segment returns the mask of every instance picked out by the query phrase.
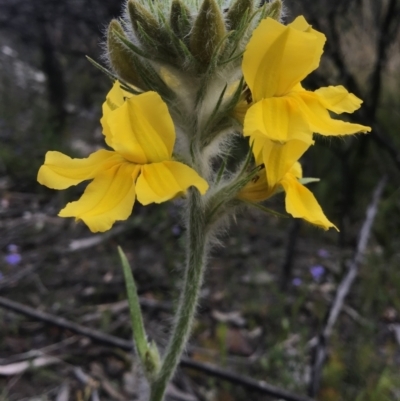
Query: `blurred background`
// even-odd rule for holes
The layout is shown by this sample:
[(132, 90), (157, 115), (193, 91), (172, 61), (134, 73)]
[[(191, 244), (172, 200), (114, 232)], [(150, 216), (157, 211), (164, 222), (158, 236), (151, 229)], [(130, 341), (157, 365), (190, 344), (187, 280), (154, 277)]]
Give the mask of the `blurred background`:
[[(374, 127), (372, 133), (344, 139), (320, 138), (303, 161), (306, 176), (321, 177), (321, 182), (310, 185), (328, 217), (340, 228), (340, 233), (321, 231), (297, 220), (281, 219), (250, 210), (242, 213), (221, 238), (225, 246), (216, 250), (209, 267), (189, 352), (192, 360), (212, 363), (322, 401), (367, 401), (400, 400), (400, 48), (400, 0), (285, 0), (285, 23), (302, 13), (310, 24), (328, 37), (320, 67), (303, 84), (308, 90), (330, 85), (342, 85), (365, 101), (361, 109), (346, 119)], [(178, 203), (142, 208), (137, 204), (131, 218), (103, 235), (93, 235), (82, 225), (56, 216), (61, 207), (81, 194), (82, 186), (58, 193), (40, 186), (35, 179), (46, 150), (60, 150), (77, 157), (85, 156), (103, 144), (100, 123), (101, 107), (111, 81), (86, 60), (86, 54), (101, 63), (104, 32), (110, 20), (121, 15), (121, 0), (0, 0), (0, 296), (118, 337), (130, 338), (127, 308), (116, 246), (122, 244), (132, 262), (149, 333), (163, 347), (182, 275), (184, 229), (181, 224)], [(140, 382), (135, 372), (135, 358), (118, 348), (102, 345), (91, 339), (31, 317), (26, 317), (4, 308), (0, 310), (0, 400), (121, 400), (140, 399)], [(315, 344), (325, 323), (330, 306), (356, 249), (357, 239), (375, 187), (384, 175), (388, 179), (378, 210), (367, 252), (327, 347), (328, 355), (316, 387), (312, 388)], [(239, 383), (228, 383), (190, 369), (182, 369), (170, 389), (170, 399), (227, 401), (236, 400), (267, 400), (272, 398), (246, 389)], [(272, 200), (268, 206), (282, 212), (282, 197)], [(44, 367), (31, 370), (33, 359), (45, 358)]]

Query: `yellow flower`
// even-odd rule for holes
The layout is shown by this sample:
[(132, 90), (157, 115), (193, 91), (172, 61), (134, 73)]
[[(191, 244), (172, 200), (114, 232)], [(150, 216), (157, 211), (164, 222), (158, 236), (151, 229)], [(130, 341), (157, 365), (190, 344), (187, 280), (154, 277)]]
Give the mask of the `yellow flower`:
[(106, 143), (112, 150), (98, 150), (85, 159), (73, 159), (59, 152), (53, 151), (47, 152), (44, 163), (39, 170), (38, 182), (52, 189), (64, 189), (86, 180), (92, 180), (79, 200), (68, 204), (58, 215), (62, 217), (74, 217), (85, 222), (93, 233), (109, 230), (116, 220), (126, 220), (131, 213), (136, 198), (144, 205), (163, 202), (183, 193), (189, 186), (195, 186), (203, 195), (208, 188), (207, 182), (195, 171), (185, 164), (172, 160), (172, 153), (176, 137), (173, 123), (166, 105), (156, 92), (147, 92), (136, 96), (132, 96), (122, 91), (117, 81), (108, 95), (103, 107), (103, 116), (101, 120)]
[(263, 20), (255, 30), (246, 48), (243, 58), (242, 68), (245, 80), (250, 89), (253, 101), (246, 114), (244, 122), (244, 136), (262, 135), (275, 141), (286, 141), (292, 139), (299, 139), (311, 144), (313, 132), (323, 135), (346, 135), (361, 132), (369, 132), (372, 128), (362, 125), (350, 123), (330, 118), (329, 111), (339, 114), (343, 112), (352, 113), (360, 107), (362, 101), (348, 91), (342, 86), (332, 86), (321, 88), (313, 92), (305, 90), (301, 85), (301, 81), (314, 70), (318, 67), (326, 38), (323, 34), (312, 28), (301, 15), (293, 22), (286, 26), (270, 18)]
[(279, 143), (271, 140), (261, 135), (255, 135), (253, 145), (253, 150), (255, 154), (257, 164), (264, 164), (265, 168), (239, 193), (239, 198), (254, 202), (260, 202), (272, 196), (282, 187), (285, 192), (285, 203), (286, 211), (294, 217), (303, 219), (326, 230), (332, 227), (337, 228), (327, 219), (313, 194), (303, 185), (297, 180), (303, 176), (301, 166), (298, 160), (304, 153), (308, 149), (310, 145), (301, 140), (295, 139), (290, 140), (284, 143)]

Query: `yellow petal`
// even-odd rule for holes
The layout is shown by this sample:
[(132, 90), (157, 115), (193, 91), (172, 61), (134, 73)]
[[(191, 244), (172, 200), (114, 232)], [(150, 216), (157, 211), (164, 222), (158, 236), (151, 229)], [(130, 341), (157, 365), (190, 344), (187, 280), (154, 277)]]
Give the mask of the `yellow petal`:
[(314, 31), (302, 31), (289, 26), (285, 26), (270, 18), (261, 21), (259, 25), (254, 31), (244, 54), (242, 68), (245, 79), (251, 90), (255, 102), (268, 97), (285, 95), (287, 93), (317, 67), (322, 54), (325, 38), (323, 34), (316, 35)]
[(277, 97), (264, 99), (252, 105), (247, 112), (245, 116), (243, 132), (245, 136), (262, 135), (272, 140), (281, 141), (287, 141), (293, 139), (298, 139), (310, 144), (312, 143), (312, 132), (309, 125), (300, 111), (297, 102), (289, 96)]
[(128, 99), (134, 96), (134, 95), (122, 89), (119, 81), (115, 81), (112, 88), (111, 89), (108, 93), (106, 97), (106, 102), (110, 109), (113, 110), (117, 109), (118, 107), (122, 106), (126, 99)]
[(313, 29), (311, 25), (309, 25), (303, 16), (299, 16), (291, 23), (287, 25), (292, 28), (300, 31), (305, 32), (315, 37), (319, 45), (318, 50), (314, 54), (314, 59), (311, 65), (312, 71), (318, 68), (323, 51), (323, 47), (325, 43), (326, 39), (325, 35), (322, 33)]
[(100, 120), (100, 122), (102, 126), (102, 131), (106, 143), (109, 147), (113, 148), (112, 137), (111, 131), (108, 123), (108, 119), (110, 115), (111, 111), (106, 104), (107, 103), (103, 103), (103, 114)]
[(264, 135), (256, 134), (257, 135), (252, 135), (250, 138), (250, 145), (252, 146), (253, 154), (255, 158), (256, 164), (257, 166), (262, 164), (264, 163), (263, 158), (263, 148), (264, 144), (267, 139)]
[(93, 153), (87, 158), (79, 159), (73, 158), (56, 151), (50, 151), (46, 153), (44, 164), (40, 167), (37, 179), (39, 183), (53, 189), (64, 189), (77, 184), (85, 180), (93, 179), (99, 169), (104, 169), (115, 164), (123, 159), (114, 152), (105, 150), (100, 150)]
[(332, 227), (336, 229), (336, 226), (329, 221), (324, 214), (320, 206), (314, 196), (306, 187), (299, 183), (295, 177), (289, 174), (287, 174), (281, 183), (286, 193), (285, 202), (287, 212), (296, 218), (301, 218), (326, 230)]
[(141, 164), (145, 164), (151, 162), (159, 162), (170, 159), (175, 141), (175, 132), (173, 122), (166, 105), (161, 98), (156, 92), (147, 92), (127, 99), (122, 106), (113, 111), (107, 121), (111, 130), (113, 149), (115, 150), (128, 160), (134, 163)]
[(267, 182), (266, 178), (266, 174), (263, 169), (259, 174), (252, 179), (238, 194), (238, 198), (244, 199), (253, 202), (261, 202), (265, 200), (271, 196), (273, 191), (269, 188)]
[(331, 86), (327, 87), (323, 87), (316, 90), (315, 91), (324, 107), (336, 113), (336, 114), (340, 114), (344, 112), (351, 113), (360, 108), (362, 100), (358, 98), (353, 94), (348, 92), (343, 86)]
[(111, 228), (115, 221), (120, 220), (126, 220), (132, 212), (133, 205), (135, 200), (135, 180), (140, 170), (140, 166), (135, 165), (131, 163), (123, 162), (98, 173), (92, 182), (88, 185), (81, 198), (77, 201), (68, 203), (66, 207), (60, 211), (59, 216), (64, 217), (74, 217), (78, 220), (83, 220), (92, 232), (103, 232)]
[(296, 17), (296, 19), (287, 25), (297, 30), (302, 31), (308, 31), (311, 27), (307, 22), (304, 17), (303, 15)]
[(142, 167), (141, 173), (137, 181), (137, 200), (144, 205), (151, 203), (159, 203), (164, 202), (184, 193), (190, 186), (196, 186), (202, 195), (208, 190), (208, 184), (203, 178), (199, 176), (197, 172), (188, 166), (182, 163), (174, 161), (164, 161), (166, 162), (147, 164)]
[(319, 95), (312, 92), (304, 91), (291, 94), (292, 97), (295, 98), (304, 117), (308, 122), (313, 132), (323, 135), (347, 135), (362, 132), (370, 132), (372, 128), (365, 126), (346, 122), (339, 120), (332, 119), (328, 112), (319, 99)]
[(263, 160), (265, 165), (268, 185), (272, 190), (294, 166), (295, 164), (309, 147), (311, 145), (299, 140), (292, 140), (282, 144), (268, 140), (264, 141), (263, 150)]
[(103, 133), (105, 137), (105, 140), (108, 146), (112, 147), (112, 141), (111, 132), (108, 123), (108, 119), (112, 111), (123, 105), (125, 99), (132, 97), (133, 95), (121, 89), (119, 81), (115, 81), (112, 88), (108, 93), (105, 101), (102, 106), (102, 110), (103, 114), (100, 121), (102, 125), (103, 129)]
[(299, 179), (300, 178), (302, 178), (303, 174), (302, 167), (300, 163), (298, 162), (296, 162), (291, 168), (288, 172), (290, 174)]

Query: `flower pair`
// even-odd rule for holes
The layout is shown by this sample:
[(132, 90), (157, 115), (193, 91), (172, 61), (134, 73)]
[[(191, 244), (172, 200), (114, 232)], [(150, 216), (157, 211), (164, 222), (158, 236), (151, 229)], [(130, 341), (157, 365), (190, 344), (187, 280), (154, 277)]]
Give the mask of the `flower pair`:
[[(313, 92), (304, 89), (300, 83), (306, 76), (318, 67), (326, 38), (323, 34), (312, 29), (303, 17), (299, 17), (287, 27), (270, 18), (263, 19), (253, 32), (243, 56), (242, 71), (247, 86), (251, 94), (237, 104), (235, 111), (236, 117), (243, 122), (243, 134), (250, 138), (256, 163), (263, 166), (262, 173), (239, 192), (238, 196), (254, 202), (265, 200), (281, 189), (285, 191), (286, 210), (294, 217), (301, 218), (325, 229), (335, 226), (327, 219), (313, 194), (301, 183), (302, 171), (298, 161), (314, 142), (313, 133), (338, 136), (371, 131), (368, 127), (331, 118), (330, 112), (338, 114), (345, 112), (351, 113), (360, 107), (362, 101), (341, 86), (321, 88)], [(86, 180), (92, 180), (79, 200), (68, 204), (58, 215), (65, 217), (74, 217), (85, 222), (93, 232), (108, 230), (115, 221), (128, 219), (136, 199), (144, 205), (163, 202), (183, 194), (191, 186), (195, 186), (203, 194), (208, 190), (208, 183), (192, 168), (173, 159), (172, 155), (176, 138), (174, 124), (165, 104), (158, 93), (151, 91), (138, 95), (132, 95), (122, 90), (119, 83), (115, 82), (103, 105), (103, 116), (101, 120), (106, 143), (112, 150), (98, 150), (85, 159), (73, 159), (59, 152), (48, 152), (44, 164), (39, 170), (38, 181), (42, 184), (54, 189), (64, 189)]]
[[(254, 31), (244, 54), (242, 67), (245, 80), (251, 92), (251, 100), (244, 117), (244, 135), (250, 137), (257, 164), (264, 164), (266, 177), (258, 182), (251, 183), (242, 191), (241, 196), (253, 201), (259, 201), (270, 197), (279, 187), (283, 187), (286, 194), (286, 211), (295, 217), (302, 218), (325, 229), (335, 226), (326, 218), (313, 194), (297, 180), (303, 177), (297, 161), (313, 143), (313, 133), (329, 136), (345, 135), (371, 131), (370, 127), (354, 124), (331, 118), (329, 111), (339, 114), (345, 112), (352, 113), (360, 107), (362, 101), (341, 86), (321, 88), (313, 92), (304, 89), (300, 83), (306, 76), (318, 67), (326, 38), (323, 34), (311, 28), (303, 17), (298, 17), (290, 24), (285, 26), (270, 18), (264, 19)], [(239, 113), (243, 113), (243, 102)]]
[(180, 162), (173, 160), (172, 155), (176, 137), (174, 126), (166, 105), (156, 92), (148, 92), (138, 95), (131, 95), (121, 90), (119, 83), (115, 82), (103, 105), (103, 116), (101, 120), (106, 143), (112, 150), (101, 149), (82, 159), (73, 159), (59, 152), (51, 151), (46, 154), (45, 162), (41, 167), (38, 174), (38, 182), (52, 189), (65, 189), (86, 180), (93, 180), (87, 187), (81, 198), (77, 201), (69, 203), (58, 215), (62, 217), (74, 217), (85, 222), (92, 232), (102, 232), (111, 228), (115, 221), (128, 219), (136, 199), (143, 205), (164, 202), (182, 194), (191, 186), (195, 186), (203, 195), (208, 188), (207, 182), (192, 168)]

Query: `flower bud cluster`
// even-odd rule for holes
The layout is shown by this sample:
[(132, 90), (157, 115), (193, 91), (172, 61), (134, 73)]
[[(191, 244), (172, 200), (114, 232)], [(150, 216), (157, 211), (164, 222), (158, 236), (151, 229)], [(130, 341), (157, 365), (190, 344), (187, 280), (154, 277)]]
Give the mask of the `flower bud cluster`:
[[(220, 152), (219, 146), (228, 135), (237, 131), (236, 123), (232, 116), (243, 90), (241, 67), (241, 59), (246, 45), (253, 31), (261, 19), (271, 16), (279, 18), (281, 5), (280, 1), (268, 2), (258, 8), (258, 0), (233, 0), (222, 5), (220, 0), (187, 1), (179, 0), (128, 0), (123, 20), (114, 20), (110, 23), (107, 34), (107, 55), (110, 66), (127, 91), (132, 90), (136, 92), (151, 91), (157, 92), (167, 104), (176, 128), (177, 138), (175, 154), (189, 164), (196, 164), (202, 175), (209, 179), (211, 158)], [(202, 157), (193, 158), (193, 152), (200, 152)]]

